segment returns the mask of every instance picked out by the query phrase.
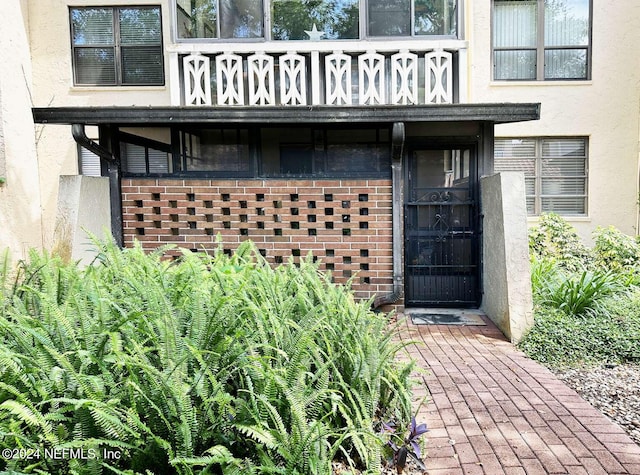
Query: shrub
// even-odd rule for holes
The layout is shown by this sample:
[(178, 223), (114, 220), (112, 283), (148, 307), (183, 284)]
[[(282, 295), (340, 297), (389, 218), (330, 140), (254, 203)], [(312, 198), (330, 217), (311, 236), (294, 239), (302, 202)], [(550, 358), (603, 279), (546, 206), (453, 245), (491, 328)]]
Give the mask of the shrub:
[(633, 300), (612, 298), (603, 303), (607, 308), (606, 312), (596, 314), (587, 319), (580, 319), (554, 308), (537, 306), (535, 310), (535, 324), (518, 345), (530, 357), (549, 366), (558, 368), (582, 364), (623, 363), (640, 361), (640, 309), (640, 298), (636, 295)]
[(589, 266), (591, 259), (590, 252), (577, 235), (573, 227), (557, 214), (553, 213), (541, 214), (539, 224), (529, 230), (529, 248), (531, 253), (539, 259), (552, 259), (561, 267), (570, 271), (582, 270)]
[(375, 429), (379, 420), (395, 420), (406, 427), (412, 414), (409, 387), (410, 364), (399, 365), (394, 357), (401, 347), (395, 343), (386, 316), (371, 312), (366, 302), (355, 303), (349, 290), (329, 283), (310, 258), (272, 269), (250, 243), (243, 244), (231, 258), (218, 251), (212, 256), (185, 251), (180, 260), (172, 261), (163, 258), (164, 249), (146, 255), (139, 246), (123, 251), (106, 242), (97, 264), (83, 269), (52, 256), (33, 253), (17, 282), (6, 277), (8, 265), (0, 265), (0, 283), (4, 283), (0, 320), (0, 448), (41, 450), (51, 448), (119, 451), (121, 458), (0, 460), (0, 470), (80, 474), (98, 473), (329, 474), (331, 461), (339, 457), (352, 466), (379, 472), (382, 441)]
[(632, 237), (621, 232), (613, 226), (605, 227), (599, 227), (594, 231), (593, 236), (595, 244), (593, 250), (594, 252), (595, 262), (599, 267), (617, 272), (625, 272), (633, 271), (640, 263), (640, 244)]
[(601, 271), (582, 271), (582, 272), (553, 280), (548, 283), (542, 292), (536, 292), (541, 303), (565, 312), (569, 315), (580, 316), (588, 315), (597, 312), (606, 312), (606, 308), (601, 305), (602, 300), (606, 297), (622, 290), (615, 274)]

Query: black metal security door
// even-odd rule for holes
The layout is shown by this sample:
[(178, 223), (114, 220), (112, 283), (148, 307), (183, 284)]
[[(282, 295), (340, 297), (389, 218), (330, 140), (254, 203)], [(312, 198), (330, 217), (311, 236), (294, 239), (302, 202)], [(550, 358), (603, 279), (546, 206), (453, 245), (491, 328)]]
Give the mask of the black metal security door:
[(475, 148), (416, 150), (411, 151), (408, 158), (405, 197), (405, 304), (409, 306), (474, 306), (478, 305), (479, 271), (476, 193), (476, 183)]

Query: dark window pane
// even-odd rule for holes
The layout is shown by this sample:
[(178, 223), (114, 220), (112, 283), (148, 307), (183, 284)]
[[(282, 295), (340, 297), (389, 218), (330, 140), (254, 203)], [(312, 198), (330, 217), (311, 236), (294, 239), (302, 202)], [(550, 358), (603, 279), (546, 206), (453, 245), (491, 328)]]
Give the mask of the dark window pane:
[(415, 15), (414, 34), (419, 35), (448, 35), (455, 36), (457, 33), (457, 0), (415, 0)]
[(283, 175), (310, 175), (313, 171), (312, 167), (313, 153), (311, 146), (299, 145), (295, 145), (293, 146), (281, 146), (280, 155), (280, 173)]
[(587, 53), (586, 49), (555, 49), (553, 50), (545, 50), (545, 79), (587, 79)]
[(160, 12), (160, 8), (124, 8), (120, 10), (120, 40), (123, 45), (132, 44), (161, 44), (161, 33)]
[(536, 78), (536, 50), (516, 50), (514, 51), (494, 51), (494, 69), (495, 67), (494, 79), (498, 80), (507, 79), (519, 79), (523, 80)]
[(221, 38), (258, 38), (263, 36), (263, 12), (261, 0), (220, 0), (220, 14)]
[(359, 4), (357, 0), (343, 0), (339, 2), (329, 2), (325, 1), (309, 2), (298, 0), (273, 0), (272, 5), (272, 38), (278, 40), (306, 40), (310, 38), (306, 31), (312, 31), (314, 23), (318, 31), (323, 32), (322, 39), (357, 39), (359, 35), (358, 31), (359, 25)]
[(388, 145), (374, 144), (338, 144), (327, 146), (327, 173), (331, 174), (336, 173), (382, 173), (390, 171), (390, 150)]
[(177, 0), (177, 30), (179, 38), (213, 38), (217, 37), (217, 0), (193, 0), (187, 1)]
[(113, 10), (109, 8), (80, 8), (71, 10), (73, 46), (86, 45), (114, 45)]
[(163, 74), (162, 56), (161, 47), (123, 47), (122, 52), (123, 84), (162, 84), (164, 79)]
[(187, 171), (237, 172), (245, 174), (251, 170), (248, 140), (248, 131), (244, 129), (196, 129), (183, 134), (183, 149), (186, 155)]
[(411, 0), (370, 0), (368, 3), (368, 19), (369, 23), (368, 28), (368, 34), (371, 36), (409, 36), (411, 31), (410, 25), (411, 17)]
[(77, 84), (102, 85), (112, 85), (116, 83), (114, 48), (76, 48), (74, 52), (75, 79)]

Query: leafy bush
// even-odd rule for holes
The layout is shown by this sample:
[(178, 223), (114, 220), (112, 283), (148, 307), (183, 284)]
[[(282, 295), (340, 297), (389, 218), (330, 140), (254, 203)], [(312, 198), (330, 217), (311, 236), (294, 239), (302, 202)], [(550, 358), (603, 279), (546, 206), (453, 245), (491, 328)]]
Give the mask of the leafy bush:
[(550, 259), (554, 261), (561, 267), (570, 271), (582, 270), (588, 267), (591, 261), (591, 256), (589, 250), (581, 241), (574, 228), (561, 217), (554, 213), (541, 214), (538, 225), (529, 230), (529, 245), (530, 253), (539, 259)]
[(594, 231), (593, 236), (595, 245), (593, 249), (596, 264), (605, 269), (620, 272), (634, 270), (640, 263), (640, 244), (632, 237), (621, 232), (613, 226), (606, 227), (608, 228), (599, 227)]
[[(409, 388), (410, 364), (398, 365), (395, 356), (402, 346), (395, 343), (386, 316), (370, 312), (367, 303), (355, 303), (348, 289), (331, 284), (310, 259), (272, 269), (250, 243), (243, 244), (234, 256), (197, 254), (186, 251), (178, 261), (163, 259), (164, 249), (146, 255), (139, 246), (123, 251), (104, 243), (98, 264), (82, 269), (52, 256), (33, 253), (19, 276), (9, 278), (8, 264), (0, 265), (1, 298), (0, 331), (0, 448), (39, 450), (50, 448), (96, 451), (97, 457), (57, 459), (48, 458), (0, 460), (0, 470), (79, 474), (110, 473), (328, 474), (333, 458), (378, 473), (383, 440), (374, 430), (380, 420), (395, 420), (406, 428), (412, 415)], [(103, 448), (118, 452), (119, 458), (102, 458)]]
[(613, 227), (597, 229), (594, 234), (595, 248), (591, 251), (584, 248), (571, 228), (563, 219), (555, 215), (546, 215), (541, 220), (541, 226), (531, 230), (530, 238), (532, 290), (535, 304), (535, 324), (521, 342), (520, 347), (531, 357), (551, 366), (560, 366), (590, 363), (640, 361), (640, 272), (638, 261), (640, 247), (635, 239), (622, 233)]

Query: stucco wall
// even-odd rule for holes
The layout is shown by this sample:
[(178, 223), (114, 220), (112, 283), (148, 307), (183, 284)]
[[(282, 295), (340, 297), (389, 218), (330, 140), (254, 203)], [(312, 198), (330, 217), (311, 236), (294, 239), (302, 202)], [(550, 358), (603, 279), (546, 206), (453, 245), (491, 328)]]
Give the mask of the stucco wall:
[[(73, 79), (69, 6), (132, 5), (129, 0), (112, 0), (101, 2), (90, 0), (28, 0), (29, 10), (29, 24), (31, 35), (31, 53), (33, 64), (33, 105), (40, 107), (117, 105), (128, 106), (169, 105), (169, 86), (167, 82), (164, 86), (101, 87), (73, 86)], [(53, 247), (58, 193), (58, 176), (78, 174), (77, 147), (71, 136), (70, 126), (50, 125), (37, 125), (37, 133), (39, 138), (37, 149), (41, 167), (40, 184), (42, 199), (44, 246)], [(134, 5), (162, 5), (163, 32), (166, 47), (170, 29), (169, 1), (165, 0), (138, 0)], [(165, 54), (165, 72), (168, 71), (168, 56)]]
[(593, 0), (592, 79), (587, 81), (492, 81), (491, 34), (491, 1), (467, 1), (467, 18), (473, 18), (473, 25), (466, 31), (470, 41), (469, 60), (469, 97), (471, 102), (541, 102), (541, 117), (539, 121), (514, 124), (496, 125), (496, 137), (521, 136), (585, 136), (589, 137), (588, 216), (569, 219), (587, 241), (595, 226), (613, 224), (626, 233), (635, 234), (638, 192), (638, 153), (640, 97), (640, 55), (635, 53), (640, 42), (640, 29), (637, 25), (640, 14), (640, 1)]
[(34, 125), (31, 114), (31, 68), (27, 30), (27, 19), (23, 8), (25, 4), (17, 0), (4, 0), (0, 27), (0, 56), (2, 63), (0, 70), (0, 175), (6, 179), (6, 183), (0, 185), (0, 249), (10, 248), (14, 260), (23, 257), (28, 249), (42, 247), (42, 234), (40, 210), (41, 201), (38, 183), (39, 174), (34, 131)]
[(520, 172), (506, 172), (482, 178), (480, 182), (483, 223), (482, 241), (483, 263), (483, 298), (481, 307), (512, 342), (518, 342), (533, 323), (533, 309), (530, 276), (528, 248), (524, 177)]

